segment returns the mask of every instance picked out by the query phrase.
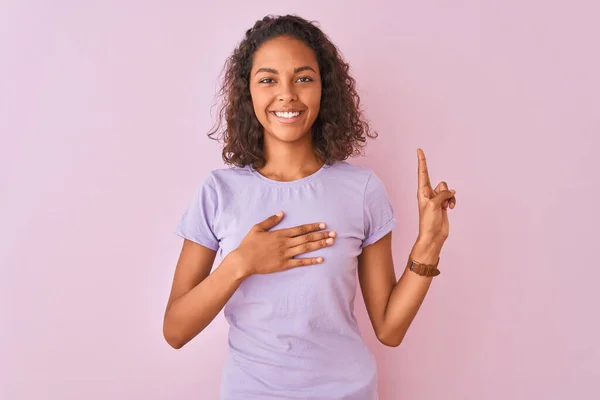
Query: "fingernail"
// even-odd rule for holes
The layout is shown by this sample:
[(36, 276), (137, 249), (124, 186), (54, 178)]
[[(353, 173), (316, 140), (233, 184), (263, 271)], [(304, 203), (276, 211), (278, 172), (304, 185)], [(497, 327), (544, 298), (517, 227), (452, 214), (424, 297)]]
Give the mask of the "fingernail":
[(456, 192), (455, 190), (451, 190), (451, 191), (454, 195)]
[(323, 223), (322, 223), (318, 226), (322, 229), (326, 228), (325, 227), (325, 224)]
[(326, 243), (331, 244), (335, 241), (331, 238), (330, 238), (326, 240)]
[(276, 216), (280, 217), (284, 214), (282, 213), (284, 212), (280, 211), (276, 213)]
[(331, 237), (335, 237), (336, 233), (334, 231), (330, 231), (332, 232), (329, 232), (329, 236)]

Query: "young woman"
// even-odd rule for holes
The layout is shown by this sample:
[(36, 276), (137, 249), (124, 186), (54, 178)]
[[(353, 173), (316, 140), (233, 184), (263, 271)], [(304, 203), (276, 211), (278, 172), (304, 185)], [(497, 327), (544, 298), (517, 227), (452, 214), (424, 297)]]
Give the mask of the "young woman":
[[(391, 252), (391, 231), (397, 223), (382, 181), (369, 169), (352, 165), (343, 160), (358, 155), (367, 137), (375, 137), (359, 110), (359, 98), (348, 68), (335, 47), (318, 27), (297, 16), (268, 17), (256, 22), (227, 61), (222, 91), (223, 101), (220, 123), (208, 136), (224, 140), (223, 159), (231, 167), (215, 170), (206, 175), (177, 227), (177, 234), (184, 238), (165, 315), (164, 336), (171, 347), (180, 348), (202, 331), (222, 309), (230, 326), (228, 356), (221, 384), (221, 400), (279, 399), (335, 399), (358, 400), (377, 399), (376, 360), (361, 338), (353, 310), (357, 273), (368, 313), (378, 339), (387, 346), (399, 346), (418, 310), (437, 270), (441, 248), (449, 233), (447, 209), (455, 207), (456, 199), (444, 181), (434, 189), (430, 185), (424, 153), (418, 148), (418, 199), (420, 218), (419, 234), (402, 277), (397, 282)], [(211, 274), (217, 250), (222, 261)]]

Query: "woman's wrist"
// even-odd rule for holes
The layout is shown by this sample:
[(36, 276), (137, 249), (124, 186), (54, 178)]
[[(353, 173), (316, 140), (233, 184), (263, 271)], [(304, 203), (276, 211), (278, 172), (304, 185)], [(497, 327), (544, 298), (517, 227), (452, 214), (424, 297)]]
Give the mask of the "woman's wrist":
[(434, 265), (438, 262), (443, 244), (437, 242), (426, 238), (418, 238), (410, 253), (410, 257), (414, 260), (422, 264)]
[(231, 270), (235, 280), (239, 281), (243, 281), (247, 278), (252, 275), (249, 267), (241, 255), (236, 249), (231, 252), (225, 257), (224, 261), (227, 265), (227, 268)]

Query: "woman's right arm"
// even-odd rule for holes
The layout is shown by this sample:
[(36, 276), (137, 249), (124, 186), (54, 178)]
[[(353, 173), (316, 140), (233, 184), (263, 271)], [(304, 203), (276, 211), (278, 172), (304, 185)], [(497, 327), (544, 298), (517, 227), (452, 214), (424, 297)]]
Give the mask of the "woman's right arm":
[(215, 251), (189, 240), (185, 239), (175, 271), (172, 287), (164, 318), (163, 329), (163, 334), (168, 344), (178, 350), (202, 331), (219, 313), (246, 277), (244, 270), (236, 252), (231, 253), (223, 259), (219, 266), (211, 273), (211, 269), (216, 255)]
[(179, 349), (201, 332), (218, 314), (246, 278), (254, 274), (268, 274), (298, 267), (319, 264), (323, 261), (322, 257), (292, 258), (298, 255), (333, 245), (335, 232), (315, 232), (326, 228), (325, 223), (313, 223), (276, 231), (268, 231), (281, 221), (284, 213), (278, 213), (255, 225), (244, 238), (238, 248), (228, 254), (214, 272), (210, 272), (216, 255), (215, 251), (185, 238), (175, 272), (170, 296), (165, 314), (163, 329), (164, 337), (172, 347)]

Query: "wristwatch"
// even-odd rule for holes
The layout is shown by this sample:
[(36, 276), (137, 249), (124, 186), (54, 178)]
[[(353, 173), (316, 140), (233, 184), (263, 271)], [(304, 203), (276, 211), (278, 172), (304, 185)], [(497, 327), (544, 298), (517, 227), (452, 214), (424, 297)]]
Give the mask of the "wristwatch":
[(412, 259), (410, 261), (410, 271), (412, 271), (419, 275), (429, 277), (433, 277), (439, 275), (441, 271), (437, 267), (439, 264), (440, 258), (438, 258), (438, 262), (434, 265), (429, 265), (420, 263)]

